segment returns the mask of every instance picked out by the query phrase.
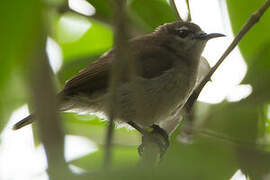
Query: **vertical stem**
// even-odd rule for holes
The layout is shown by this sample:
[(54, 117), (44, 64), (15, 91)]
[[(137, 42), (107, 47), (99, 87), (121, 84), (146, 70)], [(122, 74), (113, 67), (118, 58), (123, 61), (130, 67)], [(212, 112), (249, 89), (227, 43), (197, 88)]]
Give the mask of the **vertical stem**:
[(114, 126), (113, 118), (113, 114), (114, 110), (112, 108), (110, 111), (109, 120), (107, 128), (105, 144), (104, 155), (104, 167), (107, 171), (110, 167), (111, 163), (111, 152), (113, 136)]
[(128, 39), (126, 23), (125, 7), (126, 1), (124, 0), (112, 0), (112, 4), (114, 9), (114, 14), (115, 36), (115, 58), (113, 61), (110, 82), (110, 99), (109, 106), (110, 110), (109, 117), (109, 123), (107, 129), (106, 139), (105, 146), (104, 162), (104, 166), (107, 170), (110, 166), (111, 162), (111, 150), (113, 135), (114, 123), (113, 121), (115, 117), (116, 111), (119, 110), (115, 108), (114, 102), (116, 102), (117, 88), (119, 88), (120, 84), (120, 79), (123, 75), (126, 66), (126, 62), (129, 56), (128, 49), (128, 44), (127, 39)]
[(42, 33), (41, 38), (41, 42), (39, 42), (36, 51), (36, 53), (33, 58), (33, 68), (32, 81), (33, 79), (32, 89), (33, 99), (35, 107), (35, 113), (37, 120), (39, 130), (39, 134), (42, 142), (44, 145), (48, 163), (48, 173), (51, 179), (61, 179), (61, 177), (67, 176), (68, 169), (64, 157), (64, 136), (61, 128), (60, 119), (57, 113), (57, 106), (55, 88), (53, 84), (51, 71), (48, 62), (47, 56), (45, 50), (46, 33)]

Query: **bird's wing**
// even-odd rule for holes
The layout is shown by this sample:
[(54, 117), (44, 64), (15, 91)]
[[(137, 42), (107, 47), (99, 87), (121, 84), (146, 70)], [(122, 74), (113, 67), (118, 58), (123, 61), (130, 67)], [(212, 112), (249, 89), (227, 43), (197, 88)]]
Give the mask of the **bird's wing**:
[(62, 92), (66, 95), (76, 95), (77, 93), (81, 93), (85, 92), (92, 93), (99, 90), (106, 89), (108, 85), (107, 84), (109, 79), (109, 75), (111, 67), (112, 61), (112, 57), (111, 59), (112, 54), (113, 53), (109, 52), (105, 55), (101, 57), (90, 65), (83, 69), (78, 73), (66, 82), (64, 88)]
[(166, 71), (172, 68), (173, 64), (172, 55), (167, 51), (160, 47), (150, 47), (152, 48), (142, 50), (143, 53), (134, 54), (137, 59), (137, 74), (142, 77), (146, 79), (152, 79), (157, 77), (164, 73)]
[[(114, 50), (111, 50), (110, 52), (100, 58), (89, 66), (85, 68), (69, 80), (66, 83), (62, 92), (66, 95), (75, 95), (78, 93), (84, 93), (91, 94), (97, 91), (102, 90), (106, 90), (108, 87), (108, 83), (111, 70), (112, 64), (114, 57)], [(133, 55), (136, 60), (138, 69), (138, 73), (137, 75), (147, 79), (155, 78), (161, 74), (172, 67), (172, 61), (170, 61), (170, 54), (166, 51), (160, 47), (153, 47), (149, 48), (147, 40), (137, 40), (130, 42), (130, 48)], [(127, 81), (128, 72), (128, 68), (126, 68), (123, 74), (124, 78), (120, 81)]]

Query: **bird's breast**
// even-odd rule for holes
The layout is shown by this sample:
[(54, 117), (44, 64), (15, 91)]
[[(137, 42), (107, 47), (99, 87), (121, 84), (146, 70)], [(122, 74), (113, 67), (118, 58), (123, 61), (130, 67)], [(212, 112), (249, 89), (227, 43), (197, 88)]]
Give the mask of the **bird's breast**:
[(173, 68), (168, 71), (164, 72), (161, 76), (153, 79), (142, 79), (140, 84), (143, 88), (142, 94), (140, 96), (141, 103), (140, 107), (145, 110), (148, 110), (149, 114), (144, 114), (145, 119), (139, 117), (138, 119), (144, 121), (141, 123), (147, 123), (151, 124), (165, 120), (177, 109), (175, 108), (181, 108), (188, 98), (192, 91), (195, 84), (196, 78), (196, 71), (189, 71), (188, 69), (180, 70), (176, 68)]

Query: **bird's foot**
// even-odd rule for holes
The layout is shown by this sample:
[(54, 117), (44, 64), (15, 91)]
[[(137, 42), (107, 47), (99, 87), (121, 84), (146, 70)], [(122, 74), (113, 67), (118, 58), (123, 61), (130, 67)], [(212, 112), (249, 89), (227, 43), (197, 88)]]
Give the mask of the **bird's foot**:
[(149, 142), (149, 141), (154, 143), (157, 144), (160, 150), (160, 158), (162, 158), (169, 146), (169, 137), (166, 131), (161, 128), (157, 125), (153, 124), (147, 131), (147, 133), (142, 136), (142, 144), (138, 147), (138, 151), (141, 157), (142, 153), (143, 154), (145, 146), (146, 143)]

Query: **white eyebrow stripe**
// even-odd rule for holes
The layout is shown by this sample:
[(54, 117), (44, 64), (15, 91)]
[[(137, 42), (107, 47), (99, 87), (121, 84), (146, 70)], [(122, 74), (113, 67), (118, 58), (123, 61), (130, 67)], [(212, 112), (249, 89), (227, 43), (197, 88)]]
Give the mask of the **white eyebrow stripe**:
[(176, 29), (179, 30), (188, 30), (190, 29), (186, 26), (182, 26), (182, 27)]

